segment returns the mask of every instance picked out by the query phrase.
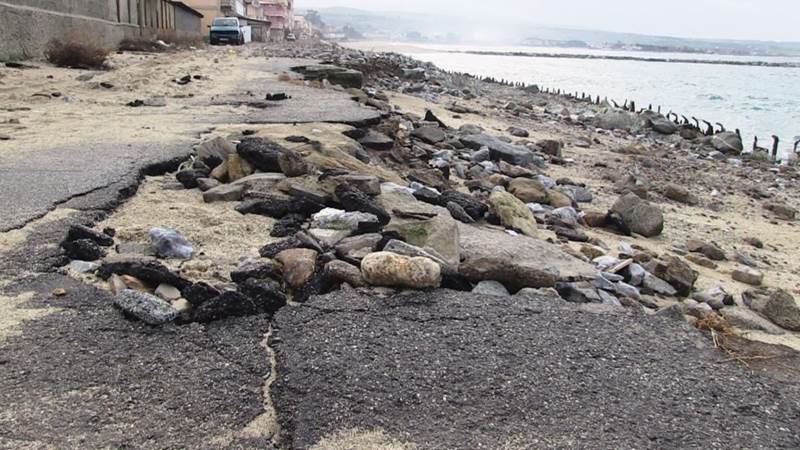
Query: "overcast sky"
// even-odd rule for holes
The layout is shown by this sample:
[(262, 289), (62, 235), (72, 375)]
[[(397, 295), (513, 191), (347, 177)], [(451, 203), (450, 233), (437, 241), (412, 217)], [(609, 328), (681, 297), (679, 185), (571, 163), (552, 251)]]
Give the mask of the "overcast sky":
[(767, 40), (800, 41), (800, 0), (552, 0), (489, 0), (485, 1), (467, 0), (295, 0), (296, 7), (307, 8), (334, 6), (343, 6), (370, 10), (423, 12), (471, 17), (490, 17), (501, 20), (527, 18), (532, 24), (573, 27), (611, 31), (687, 37)]

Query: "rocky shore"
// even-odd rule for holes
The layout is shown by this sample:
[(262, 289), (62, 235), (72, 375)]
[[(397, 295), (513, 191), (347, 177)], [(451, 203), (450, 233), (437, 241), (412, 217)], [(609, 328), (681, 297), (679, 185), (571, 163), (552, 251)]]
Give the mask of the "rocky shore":
[[(376, 377), (353, 339), (372, 339), (390, 352), (403, 343), (391, 337), (404, 330), (415, 346), (444, 335), (443, 345), (460, 352), (454, 332), (473, 345), (481, 339), (466, 323), (488, 321), (507, 336), (509, 347), (497, 352), (537, 360), (536, 343), (519, 331), (545, 317), (566, 323), (583, 313), (597, 321), (597, 359), (626, 350), (611, 343), (614, 319), (624, 328), (618, 336), (640, 357), (645, 350), (636, 327), (662, 327), (650, 338), (674, 367), (681, 364), (679, 349), (698, 338), (709, 352), (685, 350), (688, 364), (717, 352), (727, 377), (752, 368), (774, 377), (797, 373), (800, 344), (800, 252), (795, 243), (800, 175), (796, 166), (774, 166), (764, 155), (747, 153), (735, 132), (707, 135), (651, 111), (632, 113), (616, 107), (541, 93), (535, 86), (515, 87), (485, 82), (469, 75), (448, 73), (397, 54), (368, 53), (317, 43), (256, 48), (249, 57), (291, 61), (267, 93), (260, 86), (243, 94), (214, 96), (214, 102), (248, 108), (247, 120), (220, 124), (203, 132), (177, 170), (145, 179), (137, 194), (98, 223), (69, 225), (58, 244), (65, 274), (110, 293), (120, 318), (159, 328), (206, 326), (239, 317), (269, 317), (275, 329), (268, 342), (277, 359), (272, 392), (277, 420), (268, 437), (279, 448), (308, 448), (337, 429), (335, 417), (347, 417), (346, 427), (369, 426), (392, 431), (406, 443), (391, 448), (437, 447), (436, 427), (422, 427), (415, 437), (409, 416), (392, 425), (384, 414), (394, 401), (402, 409), (405, 396), (381, 390), (377, 416), (367, 417), (346, 402), (364, 395), (344, 364), (351, 357)], [(276, 108), (291, 108), (299, 88), (348, 95), (358, 112), (356, 120), (313, 120), (276, 124), (258, 117)], [(539, 441), (511, 418), (495, 431), (482, 430), (470, 439), (448, 432), (444, 440), (457, 448), (476, 448), (505, 435), (512, 441), (504, 448), (561, 447), (557, 433), (581, 441), (579, 435), (542, 416), (542, 430), (551, 434)], [(797, 431), (780, 428), (800, 414), (799, 404), (780, 403), (786, 416), (766, 426), (770, 433), (744, 427), (738, 442), (729, 432), (706, 439), (693, 435), (682, 444), (765, 445), (799, 443)], [(660, 417), (669, 426), (644, 439), (608, 432), (598, 446), (677, 446), (673, 417)], [(726, 408), (740, 407), (734, 393), (766, 382), (719, 383), (711, 381), (697, 392), (701, 397), (717, 389)], [(412, 384), (439, 386), (422, 363)], [(520, 373), (530, 376), (560, 362), (551, 355), (546, 366), (521, 364)], [(309, 411), (316, 398), (339, 414)], [(774, 405), (763, 402), (752, 408), (760, 421)], [(500, 359), (478, 350), (468, 352), (476, 362)], [(696, 429), (721, 423), (721, 408)], [(613, 409), (609, 396), (594, 400), (577, 393), (584, 403), (596, 401)], [(521, 410), (539, 402), (526, 394), (516, 407)], [(676, 333), (675, 348), (666, 344), (666, 332)], [(554, 337), (535, 330), (543, 341), (558, 345)], [(354, 352), (327, 360), (349, 344)], [(446, 360), (440, 348), (423, 350)], [(407, 369), (397, 369), (400, 379), (411, 379)], [(438, 331), (424, 339), (428, 322)], [(452, 365), (437, 369), (456, 377)], [(714, 369), (705, 365), (698, 372), (711, 376)], [(513, 369), (498, 363), (496, 375)], [(481, 404), (464, 399), (467, 411)], [(476, 425), (459, 419), (462, 431)], [(481, 399), (495, 395), (479, 388)], [(158, 108), (143, 101), (135, 108)], [(312, 382), (325, 392), (307, 390)], [(340, 387), (345, 397), (329, 395)]]

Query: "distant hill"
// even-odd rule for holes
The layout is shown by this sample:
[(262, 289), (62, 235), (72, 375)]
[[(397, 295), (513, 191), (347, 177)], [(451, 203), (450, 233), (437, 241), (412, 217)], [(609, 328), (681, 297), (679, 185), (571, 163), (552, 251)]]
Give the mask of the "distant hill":
[(773, 55), (800, 56), (800, 42), (783, 42), (695, 39), (675, 37), (553, 27), (520, 22), (514, 23), (488, 24), (484, 21), (462, 19), (426, 14), (398, 12), (380, 12), (341, 7), (318, 9), (324, 22), (334, 28), (339, 29), (348, 25), (364, 35), (366, 39), (384, 39), (422, 41), (447, 43), (550, 46), (557, 47), (580, 47), (629, 48), (651, 51), (678, 51), (743, 55)]

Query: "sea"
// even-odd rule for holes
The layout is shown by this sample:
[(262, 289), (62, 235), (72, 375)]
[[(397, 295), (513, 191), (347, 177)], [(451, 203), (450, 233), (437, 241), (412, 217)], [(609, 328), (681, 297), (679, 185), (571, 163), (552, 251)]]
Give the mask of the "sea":
[[(772, 135), (779, 136), (781, 154), (789, 154), (800, 137), (800, 68), (784, 67), (628, 60), (591, 59), (518, 56), (511, 53), (559, 54), (628, 57), (651, 59), (665, 59), (778, 63), (800, 63), (800, 57), (776, 57), (709, 55), (606, 50), (516, 46), (478, 46), (365, 42), (348, 42), (350, 47), (366, 50), (398, 52), (434, 64), (443, 69), (537, 85), (541, 88), (560, 89), (564, 92), (578, 92), (615, 100), (621, 105), (626, 100), (635, 102), (638, 109), (652, 104), (654, 109), (661, 107), (662, 114), (672, 110), (677, 114), (723, 124), (727, 130), (741, 129), (746, 150), (752, 147), (754, 136), (759, 138), (759, 146), (772, 149)], [(494, 53), (490, 55), (466, 53), (474, 51)]]

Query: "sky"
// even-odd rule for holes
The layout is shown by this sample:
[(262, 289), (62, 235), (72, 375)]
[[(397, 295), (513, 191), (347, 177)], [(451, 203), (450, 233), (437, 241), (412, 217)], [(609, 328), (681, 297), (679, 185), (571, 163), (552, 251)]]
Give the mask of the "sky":
[(498, 22), (527, 18), (532, 24), (610, 31), (697, 38), (800, 41), (800, 0), (551, 0), (313, 0), (295, 0), (296, 8), (313, 8), (339, 6), (378, 11), (422, 12), (470, 18), (490, 18)]

